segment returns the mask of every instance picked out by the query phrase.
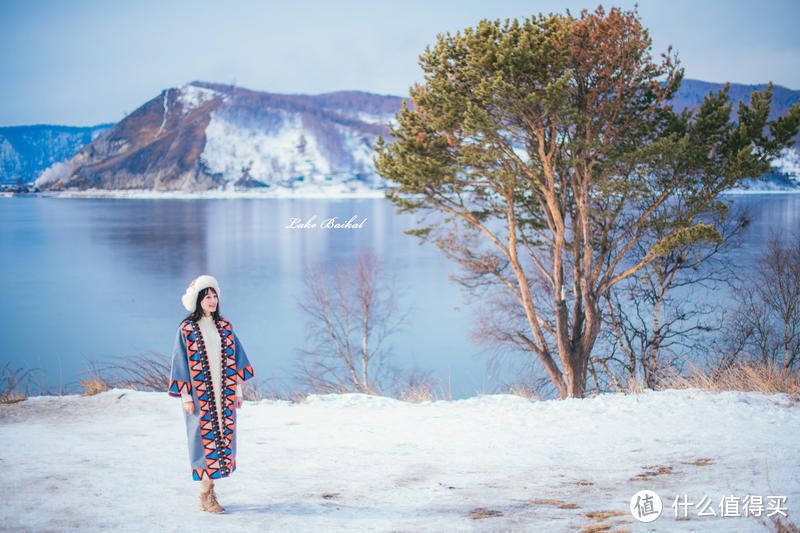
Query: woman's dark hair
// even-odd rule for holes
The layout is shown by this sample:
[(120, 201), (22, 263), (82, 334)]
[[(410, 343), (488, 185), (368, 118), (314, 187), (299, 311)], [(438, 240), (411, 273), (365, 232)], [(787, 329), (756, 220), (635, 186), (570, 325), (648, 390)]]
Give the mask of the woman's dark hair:
[[(203, 289), (198, 293), (195, 304), (195, 310), (188, 315), (184, 320), (189, 320), (195, 322), (199, 321), (203, 316), (202, 308), (200, 303), (210, 290), (216, 294), (217, 294), (216, 290), (212, 287), (208, 287)], [(214, 311), (213, 310), (212, 316), (215, 322), (220, 319), (220, 306), (219, 303)]]

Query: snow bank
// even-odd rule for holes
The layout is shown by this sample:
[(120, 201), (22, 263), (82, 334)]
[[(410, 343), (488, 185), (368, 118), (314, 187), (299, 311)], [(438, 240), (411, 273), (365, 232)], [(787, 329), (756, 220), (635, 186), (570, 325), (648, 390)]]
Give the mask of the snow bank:
[[(0, 406), (0, 437), (3, 441), (0, 528), (16, 531), (191, 531), (195, 529), (237, 531), (563, 531), (595, 524), (633, 531), (761, 531), (755, 517), (719, 516), (722, 497), (762, 496), (766, 508), (769, 495), (786, 497), (781, 511), (800, 518), (800, 483), (797, 458), (800, 451), (800, 404), (785, 395), (693, 390), (649, 392), (638, 395), (606, 394), (587, 400), (533, 401), (510, 395), (488, 395), (467, 399), (416, 404), (358, 394), (312, 396), (300, 404), (281, 401), (246, 402), (240, 413), (238, 470), (229, 478), (217, 482), (217, 493), (228, 514), (216, 516), (197, 510), (196, 484), (190, 478), (184, 426), (178, 401), (164, 394), (115, 389), (95, 396), (36, 397), (20, 403)], [(628, 510), (632, 496), (641, 489), (654, 490), (663, 500), (662, 516), (649, 524), (639, 524)], [(678, 495), (694, 503), (708, 497), (717, 516), (698, 516), (698, 509), (688, 507), (688, 519), (676, 520), (671, 504)], [(607, 511), (606, 518), (594, 521), (587, 513)]]

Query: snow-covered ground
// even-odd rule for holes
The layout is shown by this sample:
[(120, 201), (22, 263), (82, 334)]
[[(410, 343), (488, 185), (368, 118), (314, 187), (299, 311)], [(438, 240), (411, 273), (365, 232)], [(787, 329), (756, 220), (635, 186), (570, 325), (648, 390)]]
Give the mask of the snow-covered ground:
[[(228, 513), (217, 516), (197, 510), (197, 484), (190, 479), (184, 424), (178, 401), (164, 394), (116, 389), (93, 396), (34, 397), (16, 404), (0, 405), (0, 467), (0, 528), (10, 531), (268, 531), (311, 532), (421, 531), (442, 532), (477, 531), (577, 531), (590, 526), (611, 526), (603, 531), (766, 531), (754, 516), (733, 516), (735, 497), (741, 514), (744, 501), (762, 497), (762, 516), (778, 512), (800, 518), (800, 403), (786, 395), (688, 390), (649, 392), (637, 395), (607, 394), (584, 400), (534, 401), (510, 395), (485, 395), (464, 400), (412, 403), (358, 394), (312, 396), (302, 403), (275, 401), (247, 402), (240, 412), (238, 470), (217, 483), (217, 494)], [(638, 522), (630, 512), (631, 498), (641, 489), (654, 490), (664, 502), (661, 517), (650, 523)], [(707, 500), (716, 516), (699, 516)], [(677, 512), (686, 519), (676, 520), (673, 501), (685, 498)]]

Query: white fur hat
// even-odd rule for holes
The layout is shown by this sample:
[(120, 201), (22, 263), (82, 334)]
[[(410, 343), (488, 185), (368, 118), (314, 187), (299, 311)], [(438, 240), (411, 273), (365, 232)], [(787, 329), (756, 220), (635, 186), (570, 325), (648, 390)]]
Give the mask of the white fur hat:
[(211, 287), (216, 291), (218, 298), (221, 298), (220, 290), (217, 280), (213, 277), (209, 275), (202, 275), (191, 282), (185, 293), (181, 299), (183, 305), (187, 310), (191, 312), (195, 311), (196, 302), (198, 293), (203, 289)]

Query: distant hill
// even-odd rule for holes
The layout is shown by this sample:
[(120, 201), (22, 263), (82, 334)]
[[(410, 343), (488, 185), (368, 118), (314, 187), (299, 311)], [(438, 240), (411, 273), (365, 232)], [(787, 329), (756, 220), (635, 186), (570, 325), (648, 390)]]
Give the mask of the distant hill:
[(370, 187), (376, 180), (372, 162), (372, 146), (379, 135), (388, 133), (388, 122), (400, 105), (401, 98), (354, 92), (345, 92), (317, 95), (284, 95), (253, 91), (228, 85), (194, 81), (182, 87), (167, 89), (123, 119), (63, 164), (42, 175), (36, 184), (43, 188), (66, 188), (137, 189), (199, 191), (223, 186), (245, 188), (312, 183), (363, 181)]
[[(369, 187), (378, 187), (383, 182), (374, 172), (372, 146), (378, 135), (388, 134), (388, 124), (400, 107), (403, 98), (351, 91), (314, 95), (285, 95), (255, 91), (229, 85), (198, 81), (165, 90), (116, 124), (85, 128), (54, 126), (32, 126), (0, 129), (0, 181), (33, 180), (42, 188), (89, 188), (199, 191), (218, 188), (293, 187), (309, 184), (360, 182)], [(678, 109), (696, 108), (708, 93), (723, 88), (723, 84), (685, 79), (673, 102)], [(776, 86), (773, 91), (772, 117), (783, 114), (800, 98), (800, 92)], [(730, 93), (736, 110), (738, 101), (747, 100), (752, 92), (767, 86), (731, 84)], [(779, 166), (790, 178), (798, 167), (797, 151), (783, 157)], [(790, 183), (784, 175), (780, 186)]]
[(0, 184), (12, 184), (18, 182), (32, 182), (47, 168), (55, 163), (70, 158), (114, 124), (105, 124), (91, 127), (75, 127), (51, 125), (43, 125), (0, 127)]
[[(723, 88), (725, 84), (721, 83), (714, 83), (690, 79), (685, 79), (672, 102), (675, 108), (681, 110), (687, 108), (697, 108), (703, 101), (704, 97), (712, 91), (716, 92)], [(800, 91), (788, 89), (781, 86), (774, 86), (772, 102), (769, 119), (773, 119), (788, 112), (791, 106), (800, 99)], [(762, 91), (767, 88), (767, 84), (754, 85), (730, 84), (729, 95), (733, 101), (732, 116), (736, 113), (739, 101), (748, 101), (752, 91)]]

